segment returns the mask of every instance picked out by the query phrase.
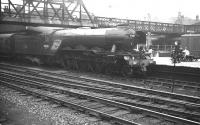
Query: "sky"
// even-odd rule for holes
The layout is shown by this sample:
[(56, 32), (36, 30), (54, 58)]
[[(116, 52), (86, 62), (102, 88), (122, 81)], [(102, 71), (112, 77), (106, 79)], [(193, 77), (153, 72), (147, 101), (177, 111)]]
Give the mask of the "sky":
[(194, 19), (196, 18), (196, 15), (200, 15), (200, 0), (83, 0), (83, 1), (87, 8), (89, 12), (95, 13), (93, 14), (97, 16), (113, 17), (129, 19), (144, 20), (162, 21), (164, 22), (169, 20), (169, 18), (178, 16), (178, 12), (182, 12), (180, 13), (185, 16), (183, 17), (188, 17)]
[[(185, 16), (183, 17), (188, 17), (194, 19), (195, 19), (196, 15), (200, 15), (200, 0), (82, 0), (84, 3), (88, 11), (96, 16), (108, 17), (112, 17), (126, 19), (140, 20), (149, 21), (153, 21), (160, 22), (160, 21), (164, 22), (168, 22), (170, 18), (178, 16), (178, 12), (182, 12), (180, 13)], [(15, 1), (14, 4), (22, 0), (11, 0), (12, 2)], [(0, 0), (3, 1), (9, 1), (7, 0)]]

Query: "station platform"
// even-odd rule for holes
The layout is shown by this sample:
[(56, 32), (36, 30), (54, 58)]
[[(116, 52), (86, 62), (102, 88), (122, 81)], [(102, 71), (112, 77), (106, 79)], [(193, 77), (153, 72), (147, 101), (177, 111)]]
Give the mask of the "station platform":
[[(156, 64), (161, 65), (168, 65), (173, 66), (174, 65), (171, 60), (171, 57), (152, 57), (153, 60), (156, 61)], [(176, 66), (179, 66), (192, 67), (200, 68), (200, 60), (192, 62), (186, 62), (176, 63)]]

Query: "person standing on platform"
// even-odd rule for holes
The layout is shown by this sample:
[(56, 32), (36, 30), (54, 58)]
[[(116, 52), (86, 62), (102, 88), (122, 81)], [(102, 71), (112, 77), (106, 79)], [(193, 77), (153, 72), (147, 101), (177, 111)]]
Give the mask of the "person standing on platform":
[(184, 56), (184, 60), (187, 61), (192, 61), (192, 59), (190, 57), (190, 52), (187, 48), (186, 46), (184, 50), (183, 49)]
[(154, 57), (153, 56), (153, 51), (152, 47), (149, 47), (148, 53), (150, 54), (150, 58)]
[(188, 49), (187, 48), (186, 46), (184, 50), (183, 50), (185, 57), (190, 55), (190, 53)]

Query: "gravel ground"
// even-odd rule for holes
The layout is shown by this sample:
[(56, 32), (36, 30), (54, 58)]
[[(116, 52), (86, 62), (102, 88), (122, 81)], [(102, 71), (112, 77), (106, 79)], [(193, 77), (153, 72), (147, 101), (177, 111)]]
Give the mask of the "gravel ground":
[(81, 113), (77, 111), (60, 106), (54, 103), (52, 103), (30, 96), (25, 95), (8, 88), (1, 86), (0, 87), (0, 125), (109, 125), (109, 123), (103, 122), (96, 118)]

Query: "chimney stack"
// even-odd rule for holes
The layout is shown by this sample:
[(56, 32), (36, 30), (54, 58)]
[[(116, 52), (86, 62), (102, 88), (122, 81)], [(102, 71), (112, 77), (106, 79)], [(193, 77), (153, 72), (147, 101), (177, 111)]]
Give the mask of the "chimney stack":
[(199, 21), (199, 15), (196, 15), (196, 21)]

